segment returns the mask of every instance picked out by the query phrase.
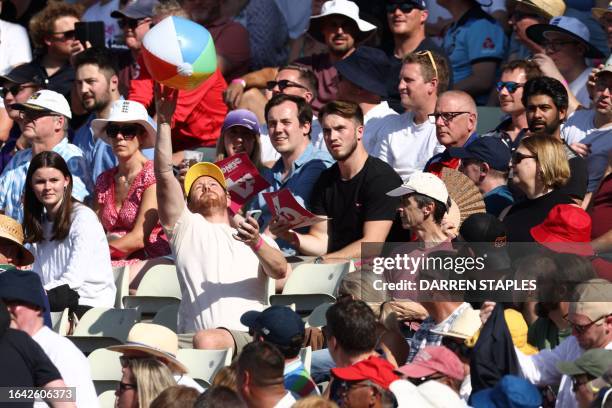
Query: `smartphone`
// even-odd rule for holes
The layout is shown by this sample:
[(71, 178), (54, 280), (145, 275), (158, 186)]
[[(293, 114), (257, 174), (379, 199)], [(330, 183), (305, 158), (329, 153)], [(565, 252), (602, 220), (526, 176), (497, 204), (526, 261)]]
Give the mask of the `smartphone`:
[(247, 211), (246, 215), (254, 218), (254, 219), (258, 221), (262, 213), (262, 210), (249, 210), (251, 211)]
[(105, 47), (105, 29), (104, 22), (100, 21), (92, 21), (90, 22), (79, 22), (75, 23), (75, 38), (81, 42), (84, 46), (88, 40), (93, 47), (101, 48)]

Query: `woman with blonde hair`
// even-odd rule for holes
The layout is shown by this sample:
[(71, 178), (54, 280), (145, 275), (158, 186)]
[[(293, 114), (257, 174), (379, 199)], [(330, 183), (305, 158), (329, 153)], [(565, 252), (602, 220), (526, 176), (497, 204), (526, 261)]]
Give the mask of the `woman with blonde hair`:
[(155, 398), (166, 389), (176, 385), (174, 378), (168, 367), (154, 358), (135, 358), (129, 360), (129, 365), (122, 370), (123, 374), (118, 388), (115, 393), (117, 398), (116, 403), (116, 408), (148, 408)]
[(507, 230), (508, 242), (533, 242), (534, 240), (530, 233), (531, 228), (543, 222), (552, 208), (559, 204), (572, 204), (573, 202), (570, 196), (561, 190), (570, 178), (570, 169), (563, 142), (555, 138), (543, 135), (535, 135), (523, 139), (511, 158), (512, 182), (525, 194), (526, 199), (504, 210), (500, 216), (503, 220)]

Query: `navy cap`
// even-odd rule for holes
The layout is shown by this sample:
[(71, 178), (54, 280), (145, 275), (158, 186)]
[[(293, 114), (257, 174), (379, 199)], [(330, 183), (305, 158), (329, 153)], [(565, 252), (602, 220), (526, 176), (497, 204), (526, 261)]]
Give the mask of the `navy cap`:
[(243, 314), (240, 320), (242, 324), (262, 334), (264, 340), (276, 345), (287, 346), (291, 344), (291, 339), (298, 335), (304, 335), (305, 331), (305, 325), (299, 315), (288, 307), (284, 306), (274, 305), (266, 309), (262, 312), (254, 311), (250, 311)]
[(464, 147), (450, 148), (449, 153), (451, 157), (466, 159), (477, 159), (487, 163), (494, 169), (499, 171), (506, 172), (509, 170), (509, 164), (511, 157), (511, 150), (500, 138), (494, 137), (479, 137), (471, 143)]
[(7, 300), (12, 300), (19, 301), (33, 305), (45, 310), (45, 303), (42, 292), (42, 284), (38, 275), (34, 272), (15, 269), (8, 269), (0, 274), (0, 298)]
[(465, 219), (460, 228), (459, 233), (466, 242), (485, 243), (495, 243), (501, 245), (507, 243), (507, 231), (504, 223), (491, 214), (485, 213), (477, 213), (471, 215)]
[(426, 9), (426, 1), (424, 0), (387, 0), (388, 5), (389, 4), (410, 4), (419, 9), (424, 10)]
[(139, 19), (150, 17), (154, 15), (153, 11), (154, 7), (158, 4), (158, 0), (138, 0), (130, 4), (129, 4), (121, 10), (116, 10), (111, 13), (111, 17), (118, 19), (122, 18)]
[(513, 375), (505, 375), (493, 388), (489, 388), (472, 394), (471, 405), (476, 408), (503, 407), (537, 408), (541, 406), (542, 402), (542, 397), (537, 387), (526, 380)]
[(260, 132), (260, 128), (258, 120), (256, 115), (252, 112), (246, 109), (238, 109), (229, 112), (225, 118), (222, 127), (222, 132), (232, 127), (236, 126), (240, 126), (244, 127), (257, 134), (261, 133)]
[(45, 82), (43, 77), (39, 68), (31, 63), (25, 63), (15, 67), (9, 72), (4, 75), (0, 76), (0, 81), (2, 82), (9, 81), (18, 84), (23, 84), (31, 82), (40, 86), (42, 86)]
[(353, 53), (346, 58), (336, 63), (335, 67), (340, 75), (345, 79), (362, 88), (368, 91), (385, 98), (387, 97), (387, 84), (390, 66), (389, 59), (385, 53), (380, 49), (364, 46), (360, 46)]

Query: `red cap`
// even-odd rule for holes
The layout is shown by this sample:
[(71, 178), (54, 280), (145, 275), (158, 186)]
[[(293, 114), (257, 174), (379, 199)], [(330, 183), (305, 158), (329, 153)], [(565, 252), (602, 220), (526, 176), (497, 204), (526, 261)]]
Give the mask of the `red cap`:
[(348, 381), (358, 381), (369, 380), (386, 389), (389, 389), (389, 385), (400, 377), (394, 373), (394, 367), (386, 360), (379, 357), (373, 356), (358, 362), (350, 366), (341, 368), (335, 368), (331, 369), (333, 376), (341, 380)]
[(574, 205), (566, 204), (559, 204), (552, 208), (544, 221), (530, 230), (532, 237), (538, 242), (555, 252), (571, 253), (584, 256), (589, 256), (594, 254), (592, 247), (588, 244), (591, 240), (591, 234), (592, 224), (590, 216), (581, 208)]
[(427, 377), (436, 373), (440, 373), (449, 377), (462, 381), (465, 377), (465, 371), (462, 363), (456, 355), (449, 349), (443, 346), (427, 346), (419, 351), (412, 362), (401, 367), (396, 370), (410, 378), (416, 378)]

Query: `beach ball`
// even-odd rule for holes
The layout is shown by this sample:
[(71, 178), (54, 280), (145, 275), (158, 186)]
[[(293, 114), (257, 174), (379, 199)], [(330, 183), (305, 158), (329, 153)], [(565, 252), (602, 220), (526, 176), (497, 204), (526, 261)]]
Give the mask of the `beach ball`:
[(214, 73), (217, 67), (217, 61), (215, 48), (212, 37), (208, 31), (203, 26), (185, 18), (171, 16), (164, 19), (157, 24), (144, 36), (142, 51), (145, 65), (152, 78), (158, 82), (173, 88), (185, 90), (194, 89)]

